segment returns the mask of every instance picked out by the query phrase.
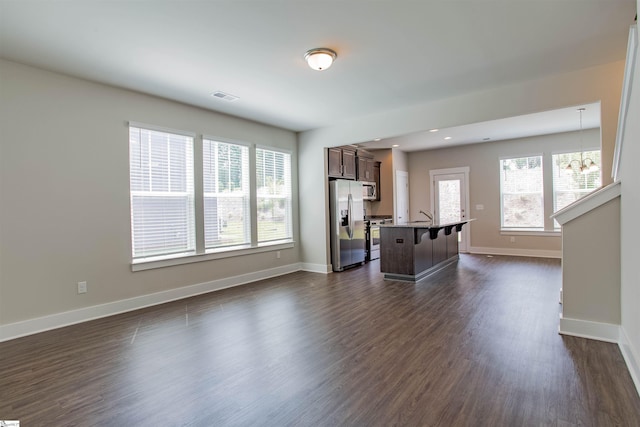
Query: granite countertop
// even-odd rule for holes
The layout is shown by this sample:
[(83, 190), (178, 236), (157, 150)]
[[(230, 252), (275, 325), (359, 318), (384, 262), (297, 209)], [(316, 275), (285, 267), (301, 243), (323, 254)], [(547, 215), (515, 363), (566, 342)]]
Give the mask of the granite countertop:
[(426, 220), (424, 221), (417, 221), (409, 222), (402, 224), (381, 224), (380, 227), (401, 228), (424, 228), (429, 229), (434, 228), (438, 228), (438, 229), (457, 225), (467, 223), (476, 219), (466, 219), (458, 221), (447, 223), (434, 223), (431, 221)]
[(363, 218), (366, 220), (389, 219), (391, 219), (394, 217), (391, 215), (367, 215)]

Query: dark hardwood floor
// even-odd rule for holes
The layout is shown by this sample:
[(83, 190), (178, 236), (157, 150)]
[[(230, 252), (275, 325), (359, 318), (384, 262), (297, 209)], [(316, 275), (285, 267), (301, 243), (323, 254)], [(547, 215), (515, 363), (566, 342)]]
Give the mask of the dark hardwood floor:
[(617, 345), (558, 335), (560, 264), (559, 260), (463, 255), (458, 263), (417, 284), (381, 280), (378, 261), (341, 273), (327, 275), (302, 272), (6, 342), (0, 344), (0, 419), (18, 419), (22, 426), (552, 426), (640, 426), (640, 401)]

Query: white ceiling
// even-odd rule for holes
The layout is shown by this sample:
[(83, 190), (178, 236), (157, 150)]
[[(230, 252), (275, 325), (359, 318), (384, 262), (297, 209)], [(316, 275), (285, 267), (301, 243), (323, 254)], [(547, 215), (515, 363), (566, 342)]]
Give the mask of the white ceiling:
[[(600, 102), (549, 111), (488, 121), (449, 128), (427, 130), (384, 140), (367, 142), (365, 145), (367, 149), (378, 149), (395, 147), (406, 152), (439, 148), (451, 146), (519, 138), (536, 135), (543, 135), (580, 130), (582, 124), (582, 130), (600, 127)], [(578, 108), (583, 108), (582, 117)]]
[[(329, 126), (357, 117), (422, 103), (485, 88), (522, 81), (624, 59), (629, 26), (636, 13), (636, 0), (405, 0), (383, 1), (350, 0), (172, 1), (118, 1), (72, 0), (62, 1), (0, 0), (0, 56), (6, 59), (146, 93), (296, 131)], [(318, 47), (330, 47), (339, 53), (334, 66), (322, 73), (309, 69), (302, 57), (307, 50)], [(475, 133), (474, 138), (500, 138), (494, 127), (485, 124), (480, 128), (464, 127), (456, 132)], [(230, 103), (210, 96), (213, 91), (223, 91), (240, 98)], [(572, 105), (570, 123), (576, 127), (575, 109)], [(512, 127), (523, 120), (514, 119), (507, 123)], [(409, 142), (416, 135), (403, 137)]]

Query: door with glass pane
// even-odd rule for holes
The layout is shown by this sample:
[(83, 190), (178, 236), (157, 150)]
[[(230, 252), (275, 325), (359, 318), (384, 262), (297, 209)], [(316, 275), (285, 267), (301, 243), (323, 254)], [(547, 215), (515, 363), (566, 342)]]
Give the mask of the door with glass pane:
[[(430, 171), (432, 186), (432, 205), (434, 220), (438, 223), (449, 223), (463, 220), (468, 218), (467, 214), (468, 186), (468, 168), (455, 168), (457, 169), (438, 170)], [(463, 252), (468, 251), (469, 231), (470, 226), (467, 224), (462, 228), (462, 232), (458, 234), (459, 250)]]

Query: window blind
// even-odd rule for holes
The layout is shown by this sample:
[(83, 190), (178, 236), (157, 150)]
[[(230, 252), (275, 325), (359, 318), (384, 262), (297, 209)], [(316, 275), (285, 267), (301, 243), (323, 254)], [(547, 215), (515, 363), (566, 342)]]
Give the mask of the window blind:
[(193, 137), (130, 126), (130, 189), (131, 207), (132, 253), (134, 259), (195, 251), (195, 230), (193, 168)]
[(251, 244), (250, 219), (249, 160), (249, 148), (246, 146), (204, 139), (203, 144), (203, 170), (205, 238), (205, 249), (230, 246)]
[(260, 148), (256, 148), (256, 157), (257, 228), (258, 243), (262, 243), (292, 238), (292, 195), (291, 172), (291, 156), (287, 153)]

